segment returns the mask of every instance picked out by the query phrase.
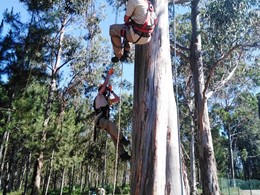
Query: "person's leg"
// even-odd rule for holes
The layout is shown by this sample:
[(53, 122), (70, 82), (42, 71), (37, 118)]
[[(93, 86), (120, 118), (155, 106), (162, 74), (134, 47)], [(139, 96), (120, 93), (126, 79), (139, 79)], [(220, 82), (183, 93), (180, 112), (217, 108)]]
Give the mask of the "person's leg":
[[(116, 126), (113, 122), (108, 120), (104, 118), (102, 118), (99, 120), (99, 124), (100, 128), (105, 129), (111, 136), (112, 137), (116, 139), (117, 139), (118, 135), (118, 130)], [(121, 132), (120, 131), (119, 136), (120, 143), (126, 146), (131, 142), (129, 141), (125, 138)]]
[[(114, 123), (113, 122), (108, 120), (104, 118), (101, 118), (99, 122), (99, 127), (106, 130), (110, 135), (113, 141), (116, 149), (117, 144), (118, 130)], [(129, 160), (131, 158), (125, 150), (123, 146), (123, 144), (127, 146), (130, 142), (127, 140), (125, 138), (121, 132), (120, 131), (119, 138), (118, 153), (120, 157), (121, 158), (125, 160)]]
[[(126, 152), (122, 144), (119, 142), (118, 145), (118, 152), (119, 156), (125, 153), (126, 153)], [(115, 146), (115, 150), (117, 146), (117, 139), (115, 137), (111, 136), (112, 141), (113, 140)]]
[(124, 51), (122, 57), (121, 56), (120, 61), (127, 61), (128, 58), (130, 58), (130, 53), (133, 41), (130, 31), (130, 27), (128, 27), (125, 32), (124, 42), (123, 46), (124, 44)]
[(110, 26), (110, 30), (109, 33), (111, 37), (111, 40), (115, 56), (116, 58), (117, 56), (118, 60), (120, 59), (123, 54), (123, 50), (124, 48), (122, 47), (121, 36), (121, 32), (124, 27), (124, 25), (122, 24), (114, 24)]

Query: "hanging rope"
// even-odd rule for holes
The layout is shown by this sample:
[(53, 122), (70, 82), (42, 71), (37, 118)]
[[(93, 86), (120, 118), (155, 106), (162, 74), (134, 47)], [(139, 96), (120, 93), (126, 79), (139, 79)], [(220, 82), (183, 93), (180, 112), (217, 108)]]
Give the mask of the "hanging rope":
[(113, 191), (113, 195), (114, 195), (117, 181), (118, 164), (118, 158), (119, 160), (118, 154), (118, 150), (120, 138), (121, 124), (121, 108), (122, 102), (121, 104), (122, 100), (121, 102), (122, 94), (122, 90), (123, 78), (122, 80), (123, 74), (123, 63), (121, 63), (121, 71), (120, 75), (121, 73), (120, 88), (119, 97), (120, 99), (118, 109), (119, 116), (118, 119), (118, 133), (117, 138), (116, 151), (115, 168), (114, 182)]
[[(119, 160), (118, 153), (119, 141), (121, 128), (120, 123), (121, 125), (121, 104), (122, 85), (123, 69), (123, 63), (121, 63), (121, 74), (120, 72), (121, 76), (120, 85), (119, 100), (120, 98), (118, 112), (119, 113), (118, 122), (118, 131), (116, 147), (115, 165), (114, 178), (113, 191), (113, 195), (115, 194), (115, 192), (117, 181), (118, 164), (118, 158)], [(117, 4), (117, 6), (115, 18), (115, 24), (117, 24), (118, 16), (119, 4)]]

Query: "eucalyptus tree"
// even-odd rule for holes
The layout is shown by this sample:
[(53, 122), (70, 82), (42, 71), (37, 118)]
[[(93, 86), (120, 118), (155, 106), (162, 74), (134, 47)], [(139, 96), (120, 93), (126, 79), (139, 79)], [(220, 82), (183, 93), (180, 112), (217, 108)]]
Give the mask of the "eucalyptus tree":
[[(239, 67), (234, 75), (231, 80), (227, 83), (225, 91), (220, 91), (216, 93), (212, 101), (213, 106), (213, 110), (214, 118), (211, 120), (219, 125), (218, 129), (223, 129), (222, 132), (227, 138), (227, 146), (229, 153), (229, 163), (228, 163), (230, 178), (233, 179), (239, 175), (235, 175), (235, 167), (238, 167), (239, 162), (236, 162), (237, 157), (235, 157), (236, 151), (236, 145), (238, 137), (245, 137), (240, 134), (243, 132), (237, 132), (243, 122), (238, 119), (243, 116), (238, 116), (238, 110), (244, 107), (237, 105), (239, 99), (242, 94), (249, 93), (253, 92), (259, 84), (258, 80), (260, 72), (257, 67), (257, 63), (253, 62), (249, 60), (245, 60), (243, 63), (241, 62)], [(256, 111), (256, 107), (254, 108), (251, 107), (250, 102), (248, 102), (252, 110)], [(252, 113), (249, 109), (247, 116), (250, 116)], [(239, 101), (242, 105), (248, 103)], [(214, 113), (219, 113), (215, 115)], [(246, 110), (243, 111), (246, 112)], [(254, 128), (248, 128), (253, 129)]]
[[(153, 35), (150, 44), (143, 46), (136, 46), (135, 59), (134, 91), (133, 120), (132, 145), (131, 183), (131, 194), (182, 194), (184, 191), (182, 180), (179, 140), (177, 121), (177, 112), (173, 93), (172, 74), (170, 58), (169, 41), (168, 16), (168, 1), (152, 1), (159, 18), (159, 23)], [(116, 5), (123, 3), (127, 1), (116, 1)], [(177, 1), (179, 4), (187, 1)]]
[(259, 175), (260, 171), (259, 169), (260, 151), (259, 145), (260, 141), (259, 134), (259, 127), (260, 123), (257, 119), (257, 99), (254, 94), (249, 92), (245, 92), (238, 97), (236, 101), (236, 109), (234, 114), (236, 118), (235, 119), (239, 121), (240, 125), (236, 127), (234, 138), (234, 152), (237, 156), (236, 165), (238, 165), (242, 163), (243, 169), (239, 169), (239, 166), (236, 166), (236, 173), (240, 173), (240, 175), (243, 175), (243, 179), (247, 180), (250, 179), (259, 179)]
[(156, 194), (160, 193), (169, 194), (185, 194), (183, 184), (183, 177), (181, 169), (180, 150), (177, 120), (177, 113), (173, 91), (172, 74), (170, 58), (169, 41), (168, 16), (168, 1), (154, 1), (155, 9), (159, 17), (159, 22), (150, 42), (147, 46), (136, 47), (135, 64), (134, 96), (133, 127), (132, 140), (133, 138), (132, 163), (131, 171), (132, 175), (131, 186), (132, 194)]
[[(189, 64), (191, 68), (191, 74), (193, 81), (193, 90), (195, 101), (195, 125), (196, 125), (200, 167), (203, 191), (203, 193), (208, 194), (212, 193), (219, 194), (219, 190), (218, 183), (216, 165), (214, 154), (207, 102), (214, 92), (223, 88), (227, 82), (234, 74), (238, 66), (242, 56), (251, 56), (250, 52), (254, 49), (259, 47), (259, 32), (257, 29), (257, 22), (259, 19), (257, 9), (257, 5), (255, 1), (211, 1), (207, 2), (195, 0), (191, 2), (191, 29), (187, 23), (189, 22), (186, 16), (182, 22), (177, 22), (177, 29), (184, 30), (179, 32), (177, 38), (176, 53), (182, 64)], [(220, 66), (224, 69), (219, 69)], [(254, 39), (251, 38), (253, 35)]]

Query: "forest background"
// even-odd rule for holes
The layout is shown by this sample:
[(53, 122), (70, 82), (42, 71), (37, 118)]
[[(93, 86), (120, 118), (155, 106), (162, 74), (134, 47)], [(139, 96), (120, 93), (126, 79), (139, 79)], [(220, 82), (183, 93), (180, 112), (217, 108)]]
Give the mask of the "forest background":
[[(48, 1), (41, 3), (23, 0), (22, 21), (15, 11), (9, 7), (7, 12), (0, 17), (4, 19), (1, 25), (1, 51), (0, 55), (1, 86), (0, 113), (1, 117), (0, 126), (1, 141), (0, 152), (0, 182), (3, 193), (16, 192), (26, 194), (30, 192), (34, 175), (34, 167), (39, 153), (44, 152), (40, 184), (42, 193), (48, 194), (66, 192), (70, 194), (88, 192), (91, 187), (103, 186), (110, 192), (114, 181), (115, 165), (115, 153), (113, 145), (107, 135), (101, 131), (97, 142), (93, 142), (93, 115), (92, 102), (98, 85), (102, 80), (102, 76), (110, 66), (111, 46), (109, 41), (108, 32), (109, 25), (115, 22), (115, 14), (109, 15), (109, 20), (105, 20), (105, 13), (115, 13), (112, 8), (105, 7), (94, 1), (82, 1), (79, 5), (73, 1), (53, 1), (53, 5)], [(238, 14), (231, 19), (236, 20), (240, 33), (226, 27), (226, 34), (215, 34), (214, 30), (209, 27), (208, 7), (203, 4), (203, 21), (205, 56), (210, 62), (210, 56), (219, 55), (214, 53), (215, 49), (222, 50), (225, 44), (247, 37), (255, 42), (243, 51), (233, 54), (238, 58), (223, 62), (216, 70), (211, 88), (215, 95), (209, 98), (209, 111), (211, 123), (213, 141), (219, 177), (246, 180), (259, 179), (260, 172), (259, 101), (259, 80), (260, 76), (259, 63), (259, 35), (253, 29), (242, 28), (243, 20), (242, 15)], [(179, 109), (181, 139), (183, 154), (183, 160), (188, 168), (191, 164), (190, 145), (192, 138), (192, 92), (189, 88), (190, 71), (181, 57), (175, 57), (172, 50), (174, 64), (173, 69), (176, 73), (173, 78)], [(115, 66), (116, 71), (112, 84), (122, 97), (121, 104), (112, 108), (112, 117), (123, 132), (131, 139), (133, 94), (131, 94), (133, 81), (133, 61), (122, 68), (121, 64)], [(176, 16), (176, 41), (186, 46), (189, 39), (190, 26), (188, 22), (189, 12), (181, 13)], [(125, 193), (129, 193), (130, 163), (121, 163), (118, 168), (117, 185), (122, 187), (117, 189)], [(255, 16), (251, 13), (246, 16), (250, 25), (259, 30), (259, 22), (251, 22), (250, 17), (256, 19), (259, 9)], [(199, 171), (195, 171), (198, 179), (196, 186), (200, 188), (200, 178)], [(122, 20), (124, 5), (118, 9), (122, 15), (118, 17)], [(189, 10), (189, 3), (182, 5), (185, 10)], [(173, 21), (171, 7), (169, 11), (170, 21)], [(170, 35), (172, 46), (174, 46), (173, 34)], [(173, 23), (170, 23), (169, 29), (173, 30)], [(1, 1), (1, 9), (6, 4)], [(234, 40), (226, 40), (227, 36)], [(199, 163), (195, 158), (195, 166)], [(27, 11), (29, 15), (23, 18)]]

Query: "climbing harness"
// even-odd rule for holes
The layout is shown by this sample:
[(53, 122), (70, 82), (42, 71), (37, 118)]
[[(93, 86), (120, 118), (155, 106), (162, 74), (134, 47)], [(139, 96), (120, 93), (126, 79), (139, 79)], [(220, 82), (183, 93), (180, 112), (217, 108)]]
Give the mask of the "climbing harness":
[[(93, 102), (93, 106), (95, 113), (94, 130), (94, 142), (96, 141), (97, 137), (97, 128), (99, 128), (99, 122), (101, 118), (109, 119), (109, 114), (110, 110), (109, 103), (106, 104), (108, 105), (98, 108), (97, 109), (95, 104), (96, 102), (96, 98), (98, 97), (96, 97)], [(109, 89), (106, 86), (106, 91), (107, 91), (109, 92), (105, 95), (106, 94), (102, 94), (105, 98), (108, 103), (110, 95), (111, 94)], [(100, 84), (99, 89), (99, 91), (102, 86)]]
[(136, 21), (132, 20), (130, 23), (131, 27), (132, 25), (133, 31), (140, 37), (133, 43), (135, 44), (143, 37), (150, 37), (154, 30), (154, 29), (158, 22), (158, 19), (153, 6), (151, 2), (149, 0), (145, 0), (148, 4), (148, 10), (147, 8), (146, 18), (144, 24), (139, 24), (134, 22)]
[(138, 24), (133, 21), (133, 20), (130, 22), (133, 27), (134, 31), (142, 35), (143, 36), (150, 36), (152, 32), (153, 32), (156, 25), (158, 21), (158, 19), (154, 10), (154, 8), (151, 2), (147, 0), (144, 0), (148, 3), (148, 7), (146, 17), (144, 24)]
[(115, 190), (117, 181), (118, 163), (118, 155), (119, 141), (121, 125), (121, 98), (122, 90), (122, 86), (123, 78), (122, 80), (123, 70), (123, 63), (121, 63), (122, 67), (121, 68), (121, 73), (120, 90), (119, 97), (120, 99), (119, 104), (118, 108), (119, 106), (119, 112), (118, 110), (119, 115), (118, 124), (118, 132), (117, 139), (116, 148), (116, 152), (115, 169), (114, 180), (113, 191), (113, 195), (115, 194)]
[(126, 30), (130, 28), (131, 25), (133, 29), (133, 31), (140, 37), (133, 43), (135, 44), (143, 37), (150, 37), (154, 30), (154, 29), (158, 22), (158, 19), (153, 6), (151, 2), (149, 0), (145, 0), (148, 4), (147, 12), (146, 14), (146, 18), (144, 24), (139, 24), (134, 22), (136, 21), (132, 20), (128, 23), (124, 25), (123, 29), (121, 31), (121, 37), (123, 37), (124, 42), (126, 38)]

